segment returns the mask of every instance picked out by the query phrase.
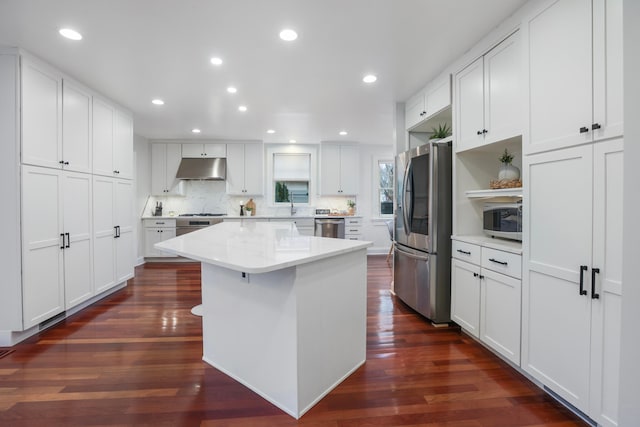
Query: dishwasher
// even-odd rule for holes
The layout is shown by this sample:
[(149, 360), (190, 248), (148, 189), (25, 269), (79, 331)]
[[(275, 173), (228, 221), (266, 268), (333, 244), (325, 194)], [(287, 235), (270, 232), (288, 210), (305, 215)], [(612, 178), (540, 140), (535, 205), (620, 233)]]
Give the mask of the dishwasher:
[(315, 218), (315, 236), (320, 237), (340, 238), (343, 239), (345, 238), (345, 222), (344, 218)]

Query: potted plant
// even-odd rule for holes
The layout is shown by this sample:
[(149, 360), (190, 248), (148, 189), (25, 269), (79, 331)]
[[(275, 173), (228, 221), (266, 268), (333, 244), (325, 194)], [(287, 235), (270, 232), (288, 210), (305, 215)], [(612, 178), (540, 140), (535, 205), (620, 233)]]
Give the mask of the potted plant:
[(511, 164), (514, 158), (514, 155), (508, 152), (506, 148), (502, 154), (499, 158), (501, 165), (498, 176), (498, 180), (516, 180), (520, 178), (520, 170), (516, 167)]
[(447, 137), (451, 135), (451, 128), (445, 123), (443, 124), (439, 124), (437, 128), (432, 128), (432, 134), (429, 139), (442, 139)]
[(349, 200), (351, 199), (347, 200), (347, 203), (349, 215), (354, 215), (355, 211), (355, 207), (356, 205), (354, 200)]

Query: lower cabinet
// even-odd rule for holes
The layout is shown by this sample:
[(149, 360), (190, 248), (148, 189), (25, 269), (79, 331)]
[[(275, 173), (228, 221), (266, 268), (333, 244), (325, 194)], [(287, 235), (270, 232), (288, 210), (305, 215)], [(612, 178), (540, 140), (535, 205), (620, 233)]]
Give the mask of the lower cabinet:
[(362, 218), (358, 217), (345, 217), (345, 239), (352, 240), (360, 240), (362, 233)]
[(93, 295), (91, 216), (92, 192), (91, 175), (33, 166), (23, 166), (22, 171), (22, 219), (23, 241), (22, 249), (23, 269), (22, 297), (24, 330), (34, 326), (88, 299)]
[(176, 219), (144, 219), (143, 223), (145, 243), (145, 248), (144, 257), (174, 257), (174, 255), (158, 250), (153, 246), (157, 243), (176, 237)]
[(475, 337), (501, 355), (515, 364), (520, 366), (521, 310), (521, 258), (519, 254), (454, 240), (452, 247), (452, 320), (461, 326), (466, 332)]
[(268, 222), (294, 222), (298, 231), (300, 235), (310, 236), (314, 236), (314, 227), (315, 225), (314, 218), (295, 218), (297, 219), (289, 218), (270, 218)]

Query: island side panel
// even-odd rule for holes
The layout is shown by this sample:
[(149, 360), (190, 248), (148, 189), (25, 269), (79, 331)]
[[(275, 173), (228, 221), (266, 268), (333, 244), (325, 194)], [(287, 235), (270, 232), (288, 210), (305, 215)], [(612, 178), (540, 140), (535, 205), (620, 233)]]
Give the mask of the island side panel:
[(247, 275), (243, 278), (242, 273), (209, 264), (202, 263), (203, 335), (203, 360), (240, 382), (292, 416), (299, 418), (298, 400), (296, 311), (295, 280), (295, 266), (269, 273)]
[(367, 267), (366, 248), (311, 263), (298, 266), (296, 280), (298, 320), (298, 352), (299, 404), (302, 415), (366, 361), (366, 299)]

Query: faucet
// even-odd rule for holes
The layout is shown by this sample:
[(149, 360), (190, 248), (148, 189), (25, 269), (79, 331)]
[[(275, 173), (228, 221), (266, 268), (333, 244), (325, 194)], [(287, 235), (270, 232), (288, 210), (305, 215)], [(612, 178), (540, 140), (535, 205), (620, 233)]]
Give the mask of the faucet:
[(293, 200), (293, 194), (291, 191), (289, 194), (289, 199), (291, 204), (290, 207), (290, 214), (291, 216), (295, 215), (296, 211), (296, 208), (294, 207)]

